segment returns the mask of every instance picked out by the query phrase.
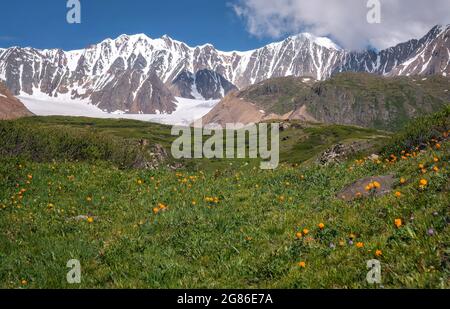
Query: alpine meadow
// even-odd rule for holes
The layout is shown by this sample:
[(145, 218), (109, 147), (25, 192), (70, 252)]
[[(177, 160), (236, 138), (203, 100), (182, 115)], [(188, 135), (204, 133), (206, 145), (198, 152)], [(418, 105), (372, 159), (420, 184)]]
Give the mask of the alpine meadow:
[[(60, 289), (206, 289), (242, 290), (357, 289), (450, 289), (450, 4), (437, 0), (425, 8), (416, 1), (393, 0), (379, 1), (347, 1), (331, 6), (325, 1), (279, 0), (176, 1), (112, 1), (106, 6), (96, 1), (63, 1), (62, 9), (48, 0), (30, 4), (30, 11), (0, 21), (0, 175), (0, 290)], [(7, 12), (19, 11), (16, 3), (5, 4)], [(211, 304), (215, 297), (192, 295)], [(189, 293), (177, 293), (187, 303)]]

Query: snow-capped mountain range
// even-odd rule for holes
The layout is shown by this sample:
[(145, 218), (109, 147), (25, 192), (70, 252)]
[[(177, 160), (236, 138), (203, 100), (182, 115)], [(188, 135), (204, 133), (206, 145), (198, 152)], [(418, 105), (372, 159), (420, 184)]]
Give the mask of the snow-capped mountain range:
[(426, 36), (418, 40), (414, 39), (382, 51), (371, 50), (355, 52), (344, 50), (327, 38), (319, 38), (307, 33), (300, 34), (255, 50), (240, 52), (236, 51), (228, 52), (219, 51), (210, 44), (194, 47), (166, 36), (154, 40), (143, 34), (133, 35), (122, 35), (115, 39), (109, 39), (81, 50), (65, 51), (58, 49), (44, 50), (16, 47), (0, 49), (0, 78), (14, 95), (48, 96), (88, 102), (107, 112), (122, 111), (136, 114), (171, 113), (177, 109), (175, 96), (191, 98), (218, 99), (236, 87), (240, 89), (272, 77), (293, 76), (307, 76), (319, 80), (326, 79), (337, 73), (347, 71), (366, 72), (389, 76), (396, 75), (413, 75), (450, 74), (450, 26), (435, 26)]

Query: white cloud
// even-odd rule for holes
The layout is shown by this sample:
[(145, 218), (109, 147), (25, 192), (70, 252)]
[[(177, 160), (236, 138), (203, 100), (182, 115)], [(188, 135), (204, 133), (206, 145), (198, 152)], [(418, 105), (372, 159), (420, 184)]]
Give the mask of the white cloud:
[(367, 19), (368, 10), (367, 6), (368, 0), (238, 0), (237, 4), (232, 5), (236, 14), (245, 20), (249, 32), (254, 36), (277, 38), (302, 31), (307, 31), (319, 36), (329, 36), (342, 46), (351, 49), (360, 49), (370, 45), (380, 49), (388, 47), (413, 38), (418, 38), (424, 35), (436, 24), (450, 24), (450, 0), (381, 0), (381, 24), (368, 24)]

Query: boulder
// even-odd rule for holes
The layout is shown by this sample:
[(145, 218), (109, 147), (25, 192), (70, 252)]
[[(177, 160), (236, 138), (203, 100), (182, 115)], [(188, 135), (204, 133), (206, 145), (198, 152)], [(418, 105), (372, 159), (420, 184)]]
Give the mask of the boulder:
[[(393, 175), (388, 175), (384, 176), (373, 176), (360, 179), (351, 184), (347, 186), (337, 194), (337, 198), (346, 201), (352, 201), (361, 198), (372, 196), (382, 196), (392, 192), (395, 183), (395, 179)], [(369, 191), (366, 189), (369, 184), (374, 182), (378, 182), (380, 184), (380, 188), (375, 188)]]

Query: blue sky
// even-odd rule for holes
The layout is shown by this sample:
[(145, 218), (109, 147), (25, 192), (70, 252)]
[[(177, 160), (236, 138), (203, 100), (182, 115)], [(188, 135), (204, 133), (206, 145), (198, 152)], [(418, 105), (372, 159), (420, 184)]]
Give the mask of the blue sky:
[(30, 46), (38, 48), (60, 48), (67, 50), (82, 48), (109, 37), (114, 38), (124, 33), (129, 34), (144, 33), (153, 38), (159, 37), (166, 34), (175, 39), (183, 41), (192, 46), (210, 43), (222, 50), (246, 50), (262, 46), (273, 39), (260, 39), (249, 34), (246, 30), (244, 21), (237, 17), (230, 5), (239, 0), (86, 0), (80, 0), (82, 8), (82, 24), (67, 24), (66, 19), (67, 10), (65, 0), (18, 0), (14, 1), (2, 1), (2, 16), (0, 20), (0, 47), (21, 46)]

